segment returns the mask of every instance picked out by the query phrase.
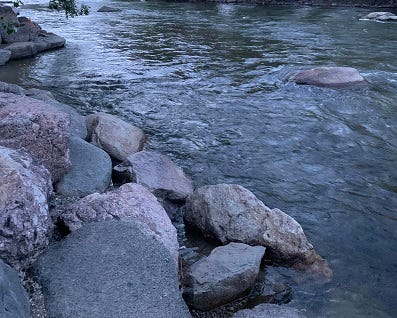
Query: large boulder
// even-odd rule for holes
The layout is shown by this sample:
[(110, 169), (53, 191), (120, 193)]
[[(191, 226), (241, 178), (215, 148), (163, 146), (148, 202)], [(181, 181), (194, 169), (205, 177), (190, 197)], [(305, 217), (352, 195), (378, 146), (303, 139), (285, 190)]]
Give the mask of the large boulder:
[[(5, 64), (9, 61), (11, 56), (11, 52), (8, 50), (0, 49), (0, 66)], [(0, 38), (0, 44), (1, 42), (1, 36)]]
[(61, 179), (67, 172), (70, 166), (69, 155), (69, 138), (70, 120), (68, 115), (48, 107), (48, 105), (44, 102), (24, 96), (0, 92), (0, 145), (16, 149), (24, 148), (34, 157), (40, 160), (50, 172), (52, 180), (55, 183)]
[(116, 318), (167, 318), (171, 317), (186, 318), (191, 316), (180, 294), (178, 283), (178, 276), (174, 261), (163, 245), (156, 240), (153, 236), (142, 230), (141, 224), (133, 222), (123, 222), (115, 220), (108, 220), (100, 222), (91, 223), (72, 233), (59, 243), (50, 247), (46, 253), (40, 257), (35, 267), (35, 271), (43, 290), (46, 308), (49, 317), (95, 318), (99, 317)]
[(109, 155), (118, 160), (121, 161), (125, 160), (128, 156), (142, 150), (144, 144), (146, 140), (146, 136), (142, 130), (112, 115), (104, 113), (97, 113), (86, 116), (86, 122), (88, 133), (88, 141), (106, 151)]
[(294, 308), (272, 304), (262, 304), (257, 306), (252, 309), (247, 309), (239, 311), (233, 315), (233, 318), (306, 318), (306, 316), (300, 311)]
[(12, 7), (8, 6), (4, 6), (0, 3), (0, 29), (4, 29), (0, 32), (2, 35), (3, 30), (5, 30), (4, 26), (5, 27), (10, 26), (19, 26), (19, 21), (17, 16)]
[(231, 184), (219, 184), (197, 188), (187, 201), (184, 211), (185, 221), (198, 229), (207, 237), (215, 238), (223, 244), (234, 241), (252, 245), (262, 245), (268, 247), (271, 254), (275, 258), (288, 261), (294, 261), (313, 262), (317, 255), (312, 246), (308, 241), (299, 223), (279, 209), (271, 209), (264, 205), (253, 193), (239, 185)]
[(101, 194), (97, 193), (88, 196), (66, 207), (64, 212), (61, 217), (63, 222), (69, 230), (73, 231), (82, 227), (85, 223), (109, 219), (134, 220), (141, 223), (142, 228), (145, 228), (151, 235), (164, 244), (169, 251), (175, 261), (178, 259), (178, 252), (179, 246), (177, 240), (177, 235), (175, 227), (172, 224), (165, 211), (152, 194), (142, 186), (130, 183), (122, 186), (116, 190)]
[(257, 246), (253, 247), (242, 243), (229, 243), (228, 245), (215, 248), (208, 257), (205, 257), (191, 266), (191, 286), (185, 289), (184, 293), (184, 297), (188, 304), (196, 309), (203, 310), (208, 310), (212, 309), (236, 299), (243, 295), (253, 287), (260, 268), (261, 260), (265, 252), (265, 248), (261, 246)]
[(21, 284), (21, 280), (18, 276), (17, 272), (4, 263), (0, 259), (0, 317), (5, 318), (30, 318), (30, 307), (29, 298), (27, 293)]
[(82, 197), (97, 192), (104, 192), (108, 187), (111, 181), (112, 163), (108, 154), (101, 149), (96, 147), (80, 138), (76, 137), (72, 137), (70, 141), (70, 155), (71, 167), (68, 173), (56, 184), (55, 188), (57, 193), (70, 196), (77, 196)]
[(36, 41), (42, 28), (38, 24), (29, 19), (25, 17), (18, 18), (19, 25), (12, 33), (8, 32), (3, 27), (1, 34), (4, 43), (25, 42), (32, 41)]
[(21, 42), (15, 42), (4, 46), (4, 49), (11, 51), (11, 60), (14, 60), (36, 56), (40, 52), (60, 48), (64, 46), (66, 41), (64, 38), (59, 36), (52, 33), (48, 33), (44, 31), (41, 31), (37, 39), (33, 42), (29, 41)]
[(385, 21), (397, 21), (397, 15), (394, 14), (390, 12), (372, 12), (361, 18), (363, 20), (368, 20)]
[(356, 69), (349, 67), (319, 67), (299, 72), (290, 79), (298, 84), (314, 85), (318, 86), (333, 87), (344, 87), (352, 85), (363, 84), (367, 83), (362, 76)]
[(48, 238), (52, 225), (48, 211), (47, 199), (52, 192), (51, 180), (49, 172), (41, 165), (34, 161), (27, 153), (14, 150), (0, 146), (0, 253), (0, 257), (17, 269), (25, 268), (30, 265), (42, 248), (48, 244)]
[(123, 181), (134, 182), (143, 185), (153, 193), (157, 197), (161, 199), (166, 199), (174, 201), (185, 200), (193, 191), (193, 186), (192, 182), (185, 174), (182, 169), (170, 160), (167, 156), (151, 151), (142, 151), (129, 156), (124, 162), (123, 162), (115, 167), (114, 169), (117, 174)]

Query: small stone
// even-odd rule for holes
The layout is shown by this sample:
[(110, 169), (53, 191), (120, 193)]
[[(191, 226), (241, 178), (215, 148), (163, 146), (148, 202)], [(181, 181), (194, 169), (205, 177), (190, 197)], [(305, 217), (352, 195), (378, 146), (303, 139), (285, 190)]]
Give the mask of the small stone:
[[(9, 61), (11, 56), (11, 52), (8, 50), (0, 49), (0, 66), (5, 64)], [(1, 37), (0, 39), (0, 44), (1, 42)]]

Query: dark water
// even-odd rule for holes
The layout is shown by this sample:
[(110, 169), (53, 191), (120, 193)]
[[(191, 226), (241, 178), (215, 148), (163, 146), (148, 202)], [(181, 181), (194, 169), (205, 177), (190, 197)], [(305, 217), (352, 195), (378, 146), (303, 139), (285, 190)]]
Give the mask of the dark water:
[[(197, 185), (221, 183), (239, 183), (252, 191), (269, 206), (280, 208), (298, 220), (318, 252), (328, 260), (334, 271), (334, 279), (330, 284), (296, 283), (293, 306), (306, 308), (308, 317), (397, 317), (397, 30), (397, 23), (380, 23), (357, 20), (366, 10), (344, 8), (324, 9), (305, 7), (272, 8), (248, 6), (189, 4), (156, 2), (107, 2), (124, 10), (120, 13), (95, 13), (96, 9), (104, 3), (91, 3), (91, 16), (66, 21), (61, 14), (25, 10), (24, 14), (31, 16), (46, 28), (68, 38), (67, 48), (32, 59), (11, 63), (0, 69), (0, 79), (51, 90), (57, 97), (88, 113), (100, 110), (116, 114), (142, 127), (150, 136), (150, 147), (173, 157), (192, 177)], [(297, 70), (324, 65), (352, 66), (358, 68), (371, 83), (369, 87), (356, 90), (337, 90), (295, 85), (284, 81)]]

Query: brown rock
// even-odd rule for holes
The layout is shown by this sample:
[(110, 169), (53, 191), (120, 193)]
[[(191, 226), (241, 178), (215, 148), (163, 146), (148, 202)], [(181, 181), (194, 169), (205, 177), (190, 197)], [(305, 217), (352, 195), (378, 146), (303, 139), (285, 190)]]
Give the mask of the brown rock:
[(62, 176), (66, 174), (70, 166), (69, 155), (69, 134), (70, 120), (68, 115), (50, 108), (44, 102), (23, 96), (5, 93), (0, 93), (0, 145), (17, 149), (25, 148), (32, 156), (41, 161), (46, 168), (50, 171), (52, 180), (55, 183), (60, 180)]
[(48, 244), (48, 237), (52, 224), (48, 212), (47, 199), (52, 192), (51, 180), (49, 172), (41, 165), (36, 162), (25, 152), (18, 151), (0, 146), (0, 255), (5, 261), (17, 269), (26, 268), (34, 261), (40, 250)]

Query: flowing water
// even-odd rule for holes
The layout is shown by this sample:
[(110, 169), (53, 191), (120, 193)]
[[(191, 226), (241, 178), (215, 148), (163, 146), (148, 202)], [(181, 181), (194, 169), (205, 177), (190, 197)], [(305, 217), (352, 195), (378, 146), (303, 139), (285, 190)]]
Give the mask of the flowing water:
[[(238, 183), (251, 190), (268, 206), (280, 208), (298, 220), (318, 252), (327, 259), (334, 272), (333, 282), (327, 284), (303, 283), (294, 285), (294, 306), (306, 309), (308, 317), (397, 317), (397, 23), (380, 23), (357, 20), (369, 10), (346, 8), (280, 7), (154, 2), (119, 2), (91, 2), (91, 15), (67, 20), (59, 13), (25, 10), (21, 14), (30, 16), (45, 28), (67, 38), (66, 48), (41, 55), (33, 59), (12, 62), (0, 68), (0, 80), (39, 87), (52, 91), (61, 100), (73, 105), (82, 112), (106, 111), (117, 115), (142, 127), (150, 136), (149, 147), (169, 155), (190, 174), (196, 185), (223, 183)], [(287, 79), (298, 70), (325, 65), (351, 66), (359, 69), (371, 84), (366, 88), (337, 90), (291, 84)], [(95, 13), (102, 4), (123, 8), (119, 13)]]

